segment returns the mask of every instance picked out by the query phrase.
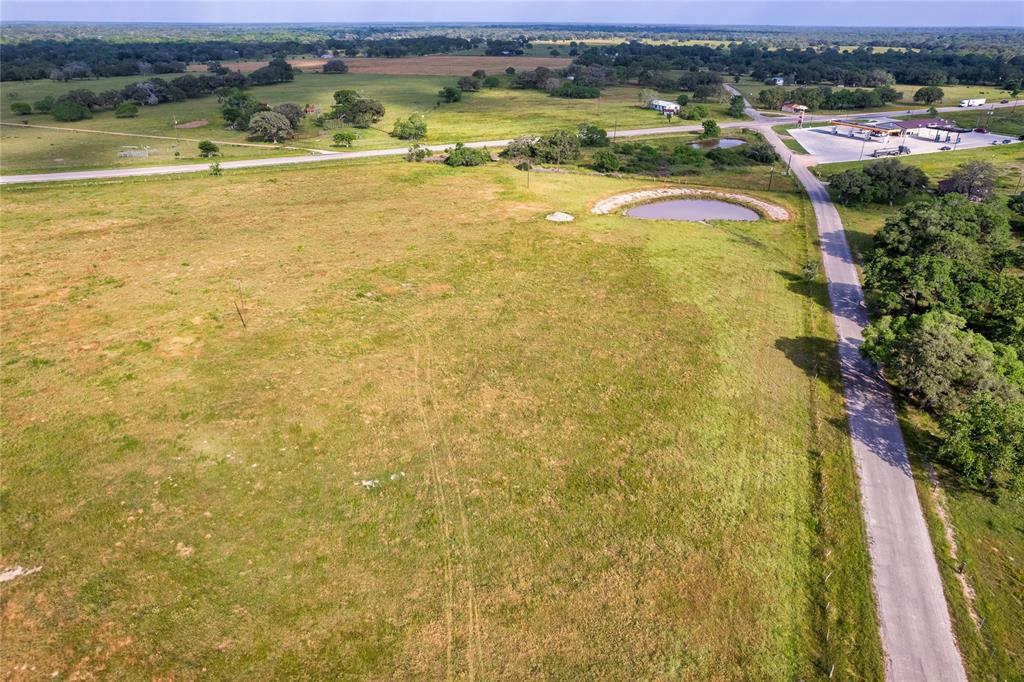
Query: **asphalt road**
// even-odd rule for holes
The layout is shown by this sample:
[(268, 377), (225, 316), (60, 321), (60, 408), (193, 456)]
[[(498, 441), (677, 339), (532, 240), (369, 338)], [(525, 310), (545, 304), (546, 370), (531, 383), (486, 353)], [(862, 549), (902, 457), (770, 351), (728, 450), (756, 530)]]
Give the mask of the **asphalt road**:
[[(967, 679), (955, 641), (935, 555), (917, 494), (891, 391), (875, 366), (859, 352), (868, 318), (863, 292), (838, 211), (831, 200), (826, 187), (808, 169), (812, 159), (797, 155), (791, 162), (794, 173), (807, 192), (815, 212), (839, 352), (848, 421), (861, 494), (883, 647), (886, 655), (887, 680), (900, 681), (962, 682)], [(781, 155), (789, 151), (767, 123), (758, 127)]]

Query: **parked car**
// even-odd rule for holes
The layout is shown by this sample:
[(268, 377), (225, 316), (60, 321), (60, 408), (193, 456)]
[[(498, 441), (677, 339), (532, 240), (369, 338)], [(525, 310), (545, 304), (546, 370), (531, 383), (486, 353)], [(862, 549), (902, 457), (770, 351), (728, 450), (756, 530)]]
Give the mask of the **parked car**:
[(987, 133), (989, 132), (987, 128), (982, 127), (974, 128), (974, 132), (979, 133)]
[(940, 151), (950, 151), (952, 148), (949, 146), (944, 146), (940, 148)]
[(1009, 139), (1004, 139), (1003, 141), (1002, 139), (1002, 144), (1008, 144), (1012, 141)]
[(1009, 103), (1009, 100), (1007, 99), (1002, 99), (1000, 102), (1001, 104), (1005, 104)]

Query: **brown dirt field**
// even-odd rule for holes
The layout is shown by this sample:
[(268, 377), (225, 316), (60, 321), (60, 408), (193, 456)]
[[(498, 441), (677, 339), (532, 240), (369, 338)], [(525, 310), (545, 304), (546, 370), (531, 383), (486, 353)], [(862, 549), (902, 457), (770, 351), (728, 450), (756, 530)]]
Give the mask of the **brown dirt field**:
[[(467, 75), (478, 69), (497, 74), (501, 73), (509, 66), (522, 70), (528, 70), (543, 66), (554, 69), (567, 67), (572, 61), (567, 57), (510, 56), (506, 57), (482, 56), (425, 56), (398, 58), (352, 58), (343, 60), (349, 65), (350, 73), (372, 73), (392, 75)], [(320, 59), (289, 60), (294, 67), (307, 71), (317, 71), (326, 60)], [(249, 73), (266, 65), (266, 60), (225, 64), (231, 69)], [(205, 64), (191, 64), (187, 70), (201, 72), (206, 70)]]

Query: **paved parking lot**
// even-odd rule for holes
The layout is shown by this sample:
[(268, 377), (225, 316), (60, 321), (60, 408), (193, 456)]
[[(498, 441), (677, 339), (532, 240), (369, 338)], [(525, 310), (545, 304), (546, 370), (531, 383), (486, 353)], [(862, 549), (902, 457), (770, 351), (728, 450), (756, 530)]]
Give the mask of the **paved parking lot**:
[[(839, 135), (834, 134), (832, 125), (791, 130), (787, 131), (821, 164), (871, 158), (872, 150), (895, 147), (902, 143), (911, 149), (911, 154), (932, 153), (940, 151), (943, 146), (954, 147), (957, 135), (952, 133), (949, 141), (946, 141), (946, 133), (940, 133), (940, 140), (935, 142), (935, 131), (922, 132), (922, 136), (909, 135), (902, 137), (870, 138), (865, 142), (864, 136), (849, 137), (849, 128), (838, 127)], [(989, 146), (994, 142), (999, 144), (1008, 139), (1013, 143), (1019, 143), (1015, 138), (1003, 135), (975, 133), (960, 134), (960, 143), (955, 145), (956, 150)]]

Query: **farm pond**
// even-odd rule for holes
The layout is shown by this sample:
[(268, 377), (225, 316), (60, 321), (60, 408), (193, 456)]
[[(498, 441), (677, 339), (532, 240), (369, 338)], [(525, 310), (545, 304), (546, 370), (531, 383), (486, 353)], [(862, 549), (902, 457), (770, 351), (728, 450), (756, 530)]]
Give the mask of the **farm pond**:
[(762, 218), (757, 212), (749, 208), (724, 201), (700, 199), (683, 199), (662, 201), (635, 206), (626, 210), (625, 215), (636, 218), (670, 220), (692, 221), (696, 222), (710, 220), (755, 221)]

